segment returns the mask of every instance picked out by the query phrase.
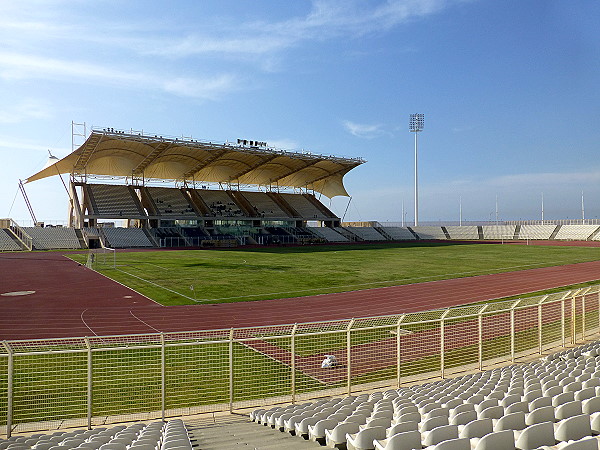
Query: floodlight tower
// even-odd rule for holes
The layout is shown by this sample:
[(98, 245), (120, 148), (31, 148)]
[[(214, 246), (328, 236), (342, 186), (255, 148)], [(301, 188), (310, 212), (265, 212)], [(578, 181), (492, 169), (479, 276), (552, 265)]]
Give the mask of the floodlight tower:
[(411, 114), (409, 122), (409, 131), (415, 133), (415, 172), (414, 181), (415, 185), (414, 189), (415, 199), (414, 205), (415, 209), (414, 218), (414, 225), (418, 227), (418, 132), (422, 131), (424, 127), (424, 114), (420, 114)]

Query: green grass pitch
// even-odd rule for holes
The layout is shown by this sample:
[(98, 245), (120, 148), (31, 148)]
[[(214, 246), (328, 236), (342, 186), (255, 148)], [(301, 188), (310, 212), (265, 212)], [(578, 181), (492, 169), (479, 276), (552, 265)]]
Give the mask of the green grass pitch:
[[(215, 250), (186, 250), (117, 252), (115, 269), (112, 255), (96, 255), (94, 268), (105, 275), (130, 287), (164, 305), (250, 301), (331, 293), (511, 271), (597, 260), (600, 254), (597, 248), (575, 247), (448, 243), (428, 243), (410, 242), (395, 244), (316, 246)], [(73, 255), (79, 262), (85, 262), (86, 255)]]

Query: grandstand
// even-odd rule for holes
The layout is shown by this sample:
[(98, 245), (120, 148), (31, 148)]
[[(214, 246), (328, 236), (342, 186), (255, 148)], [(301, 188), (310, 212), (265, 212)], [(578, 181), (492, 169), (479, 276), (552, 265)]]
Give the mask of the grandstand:
[[(163, 333), (79, 337), (2, 342), (0, 349), (0, 431), (7, 435), (0, 448), (97, 448), (106, 449), (231, 448), (242, 446), (281, 448), (317, 448), (319, 444), (358, 449), (392, 449), (413, 441), (414, 448), (483, 450), (501, 448), (533, 449), (545, 445), (568, 449), (568, 441), (577, 441), (571, 449), (599, 448), (594, 434), (600, 434), (600, 342), (586, 343), (600, 331), (600, 292), (595, 286), (526, 299), (379, 317), (369, 317), (279, 325)], [(553, 240), (600, 240), (599, 225), (505, 224), (406, 227), (345, 224), (316, 197), (346, 195), (342, 177), (364, 160), (279, 151), (260, 143), (217, 144), (95, 128), (80, 149), (29, 178), (29, 182), (59, 173), (70, 174), (70, 227), (20, 227), (9, 220), (0, 221), (0, 251), (96, 248), (133, 248), (305, 244), (434, 240), (491, 241), (526, 239)], [(256, 408), (249, 417), (266, 428), (245, 422), (221, 429), (195, 428), (171, 417), (230, 411)], [(339, 366), (330, 371), (319, 369), (319, 359), (329, 351), (339, 354)], [(89, 429), (30, 435), (28, 431), (57, 427), (85, 427)], [(153, 328), (127, 308), (127, 314), (139, 323)], [(127, 425), (113, 425), (124, 420), (134, 422)]]
[(598, 232), (599, 225), (562, 225), (558, 230), (555, 236), (555, 239), (560, 240), (587, 240)]
[(549, 240), (554, 234), (557, 229), (558, 225), (532, 224), (524, 224), (520, 226), (519, 238), (522, 239), (545, 240)]

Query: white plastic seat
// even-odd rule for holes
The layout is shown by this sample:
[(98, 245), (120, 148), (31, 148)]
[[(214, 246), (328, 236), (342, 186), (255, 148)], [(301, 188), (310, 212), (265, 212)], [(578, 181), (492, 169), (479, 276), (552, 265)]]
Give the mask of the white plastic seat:
[(463, 412), (468, 411), (475, 411), (475, 405), (470, 403), (464, 403), (462, 404), (457, 406), (449, 411), (449, 418), (451, 418)]
[(552, 422), (556, 421), (554, 408), (551, 406), (543, 406), (535, 409), (526, 415), (526, 423), (528, 426), (545, 422)]
[(435, 428), (422, 434), (422, 441), (424, 447), (437, 444), (445, 440), (454, 439), (458, 439), (458, 427), (455, 425), (444, 425)]
[(543, 390), (544, 396), (551, 397), (553, 397), (562, 393), (563, 393), (563, 388), (560, 386), (552, 386), (550, 388)]
[(383, 417), (382, 418), (378, 418), (371, 421), (369, 421), (364, 424), (359, 425), (359, 430), (364, 430), (362, 429), (377, 427), (382, 426), (386, 428), (386, 429), (390, 427), (391, 425), (391, 419)]
[(593, 437), (588, 437), (577, 441), (571, 442), (561, 446), (559, 450), (598, 450), (599, 442), (597, 438)]
[(366, 450), (374, 448), (373, 441), (386, 438), (386, 428), (382, 426), (376, 426), (378, 427), (366, 428), (356, 433), (347, 433), (346, 438), (346, 445), (348, 450)]
[(525, 413), (520, 411), (508, 414), (506, 414), (500, 418), (495, 421), (494, 427), (494, 431), (515, 430), (521, 430), (527, 427), (525, 420)]
[(529, 411), (533, 411), (535, 409), (545, 406), (552, 406), (552, 398), (550, 397), (544, 397), (546, 396), (542, 397), (536, 398), (529, 403)]
[(509, 414), (517, 412), (525, 412), (523, 413), (529, 412), (529, 403), (524, 401), (521, 401), (510, 404), (505, 410), (505, 414)]
[(418, 422), (404, 422), (402, 423), (396, 424), (389, 427), (386, 431), (386, 437), (390, 437), (396, 434), (409, 431), (418, 431)]
[(520, 434), (515, 444), (515, 448), (522, 450), (533, 450), (543, 446), (551, 446), (555, 445), (554, 430), (552, 422), (544, 422), (542, 423), (534, 424), (524, 429)]
[(563, 387), (564, 392), (573, 392), (580, 391), (582, 388), (582, 383), (578, 381), (573, 381), (563, 386), (565, 387)]
[(481, 402), (477, 405), (476, 404), (475, 410), (479, 413), (485, 409), (489, 407), (498, 406), (498, 400), (496, 399), (488, 399)]
[(358, 432), (359, 424), (354, 422), (344, 422), (337, 425), (331, 430), (327, 429), (325, 431), (325, 438), (327, 446), (333, 448), (339, 444), (346, 443), (346, 433), (354, 433)]
[(312, 416), (307, 417), (296, 423), (295, 428), (295, 435), (301, 437), (308, 438), (308, 427), (312, 425), (325, 418), (323, 415), (317, 414)]
[(421, 423), (419, 428), (421, 432), (429, 431), (435, 428), (449, 424), (447, 417), (443, 416), (438, 416), (426, 420)]
[(464, 438), (480, 438), (489, 433), (493, 432), (493, 424), (492, 419), (480, 419), (470, 422), (463, 426), (459, 427), (459, 437)]
[(593, 435), (590, 422), (590, 418), (588, 415), (582, 414), (565, 419), (558, 423), (555, 429), (555, 436), (556, 440), (561, 441), (578, 440), (584, 437)]
[(328, 418), (326, 419), (322, 419), (318, 421), (314, 424), (308, 426), (308, 430), (309, 440), (315, 441), (324, 442), (326, 429), (332, 429), (340, 422), (334, 419)]
[(469, 411), (465, 411), (456, 415), (449, 419), (449, 423), (455, 425), (465, 425), (470, 422), (476, 420), (477, 420), (477, 413), (473, 410)]
[(560, 394), (553, 397), (552, 398), (552, 406), (557, 407), (565, 403), (570, 402), (574, 400), (574, 393), (572, 392), (564, 392)]
[(431, 450), (471, 450), (470, 440), (466, 438), (456, 438), (454, 439), (446, 440), (435, 445)]
[(522, 401), (521, 400), (521, 396), (517, 394), (511, 394), (513, 395), (509, 395), (499, 400), (499, 405), (505, 408), (514, 403)]
[(445, 402), (443, 404), (444, 407), (449, 409), (450, 410), (454, 408), (455, 408), (463, 403), (462, 399), (456, 398), (453, 399)]
[(583, 401), (592, 398), (596, 396), (594, 387), (589, 387), (587, 388), (583, 388), (580, 390), (576, 392), (574, 392), (574, 399), (579, 401)]
[(421, 435), (418, 431), (414, 430), (395, 434), (383, 440), (375, 440), (373, 442), (375, 450), (409, 450), (420, 449), (422, 448)]
[(474, 450), (514, 450), (515, 446), (514, 433), (510, 430), (504, 430), (502, 431), (497, 431), (488, 434), (477, 440)]
[(586, 414), (592, 414), (598, 412), (600, 412), (600, 397), (596, 396), (589, 398), (582, 401), (582, 412)]
[(410, 422), (414, 421), (419, 422), (421, 421), (421, 415), (417, 412), (413, 412), (409, 413), (406, 413), (399, 416), (395, 419), (393, 420), (397, 423)]
[(578, 401), (573, 401), (564, 403), (555, 408), (555, 417), (557, 421), (558, 421), (574, 416), (582, 414), (582, 403)]
[(479, 413), (478, 412), (478, 417), (481, 419), (498, 419), (504, 415), (504, 410), (505, 409), (500, 406), (493, 406), (486, 408)]

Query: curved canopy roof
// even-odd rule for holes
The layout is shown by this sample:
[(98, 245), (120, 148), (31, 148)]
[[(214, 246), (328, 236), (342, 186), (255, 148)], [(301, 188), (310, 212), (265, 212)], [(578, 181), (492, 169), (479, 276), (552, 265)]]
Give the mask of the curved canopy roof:
[[(233, 184), (273, 186), (299, 188), (317, 191), (329, 197), (348, 195), (343, 184), (344, 174), (366, 161), (359, 158), (345, 158), (307, 153), (290, 152), (255, 146), (211, 143), (179, 138), (168, 138), (116, 131), (112, 129), (98, 130), (94, 129), (83, 145), (67, 156), (28, 178), (27, 182), (66, 173), (78, 176), (94, 175), (180, 181), (213, 182)], [(250, 144), (263, 144), (251, 140)]]

